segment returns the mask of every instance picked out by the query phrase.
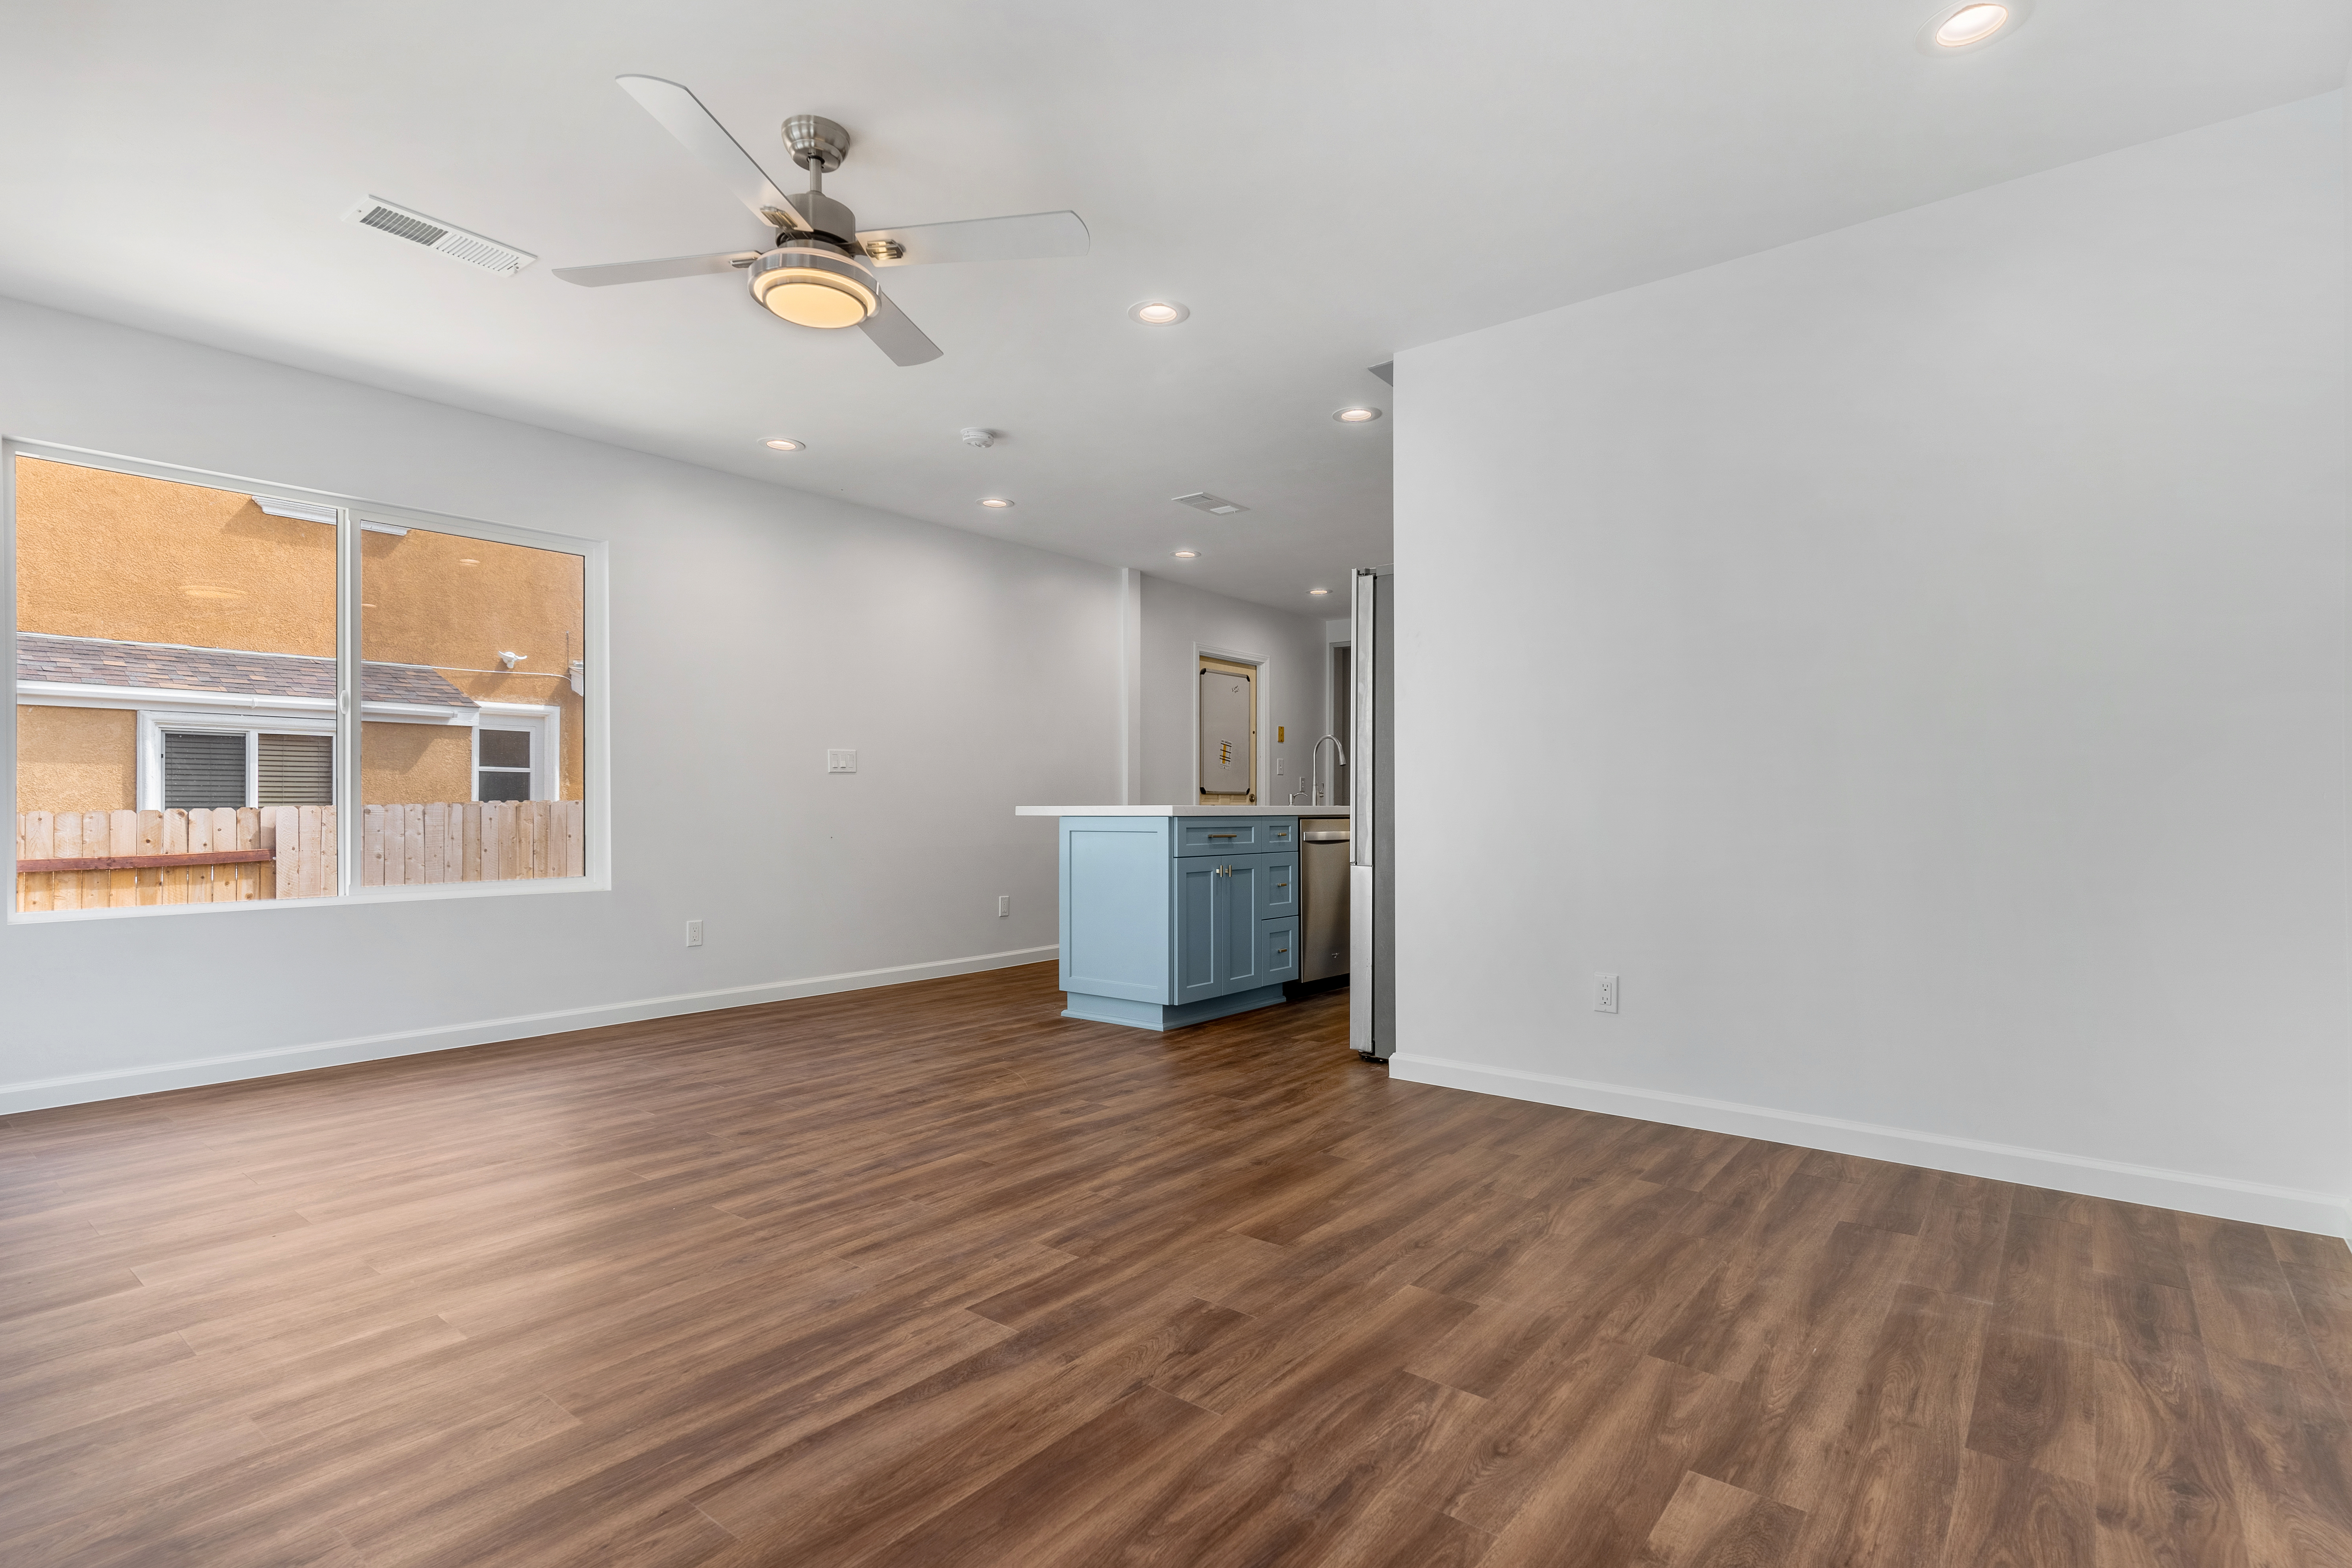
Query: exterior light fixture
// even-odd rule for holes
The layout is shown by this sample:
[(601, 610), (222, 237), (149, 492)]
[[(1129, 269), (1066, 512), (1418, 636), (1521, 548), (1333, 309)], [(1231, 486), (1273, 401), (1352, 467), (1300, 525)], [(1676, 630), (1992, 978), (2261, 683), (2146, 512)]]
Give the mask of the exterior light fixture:
[(1131, 306), (1128, 313), (1131, 319), (1147, 325), (1169, 325), (1181, 322), (1189, 317), (1189, 308), (1178, 302), (1154, 300), (1140, 301)]
[(978, 504), (984, 508), (994, 510), (1005, 510), (1013, 507), (1015, 503), (1010, 499), (995, 497), (981, 498)]
[(1199, 552), (1193, 550), (1186, 549), (1181, 549), (1171, 552), (1172, 558), (1181, 560), (1190, 560), (1198, 558)]
[(763, 445), (774, 450), (788, 452), (803, 450), (805, 447), (805, 443), (797, 439), (783, 437), (776, 437), (764, 440)]
[(835, 329), (859, 325), (874, 313), (879, 301), (873, 266), (862, 253), (847, 253), (819, 240), (793, 238), (751, 263), (751, 290), (755, 300), (782, 320), (812, 328)]
[(1941, 57), (1979, 47), (2013, 33), (2028, 16), (2033, 0), (1946, 0), (1918, 36), (1918, 46), (1923, 52)]
[(1359, 405), (1342, 408), (1335, 412), (1332, 417), (1339, 422), (1351, 424), (1361, 424), (1375, 421), (1383, 416), (1383, 411), (1373, 407)]

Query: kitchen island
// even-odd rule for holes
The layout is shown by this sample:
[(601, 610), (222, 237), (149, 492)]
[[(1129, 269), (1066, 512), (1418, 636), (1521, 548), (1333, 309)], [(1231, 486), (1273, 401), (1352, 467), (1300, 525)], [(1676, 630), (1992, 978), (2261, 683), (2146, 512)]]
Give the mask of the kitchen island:
[(1273, 812), (1261, 805), (1023, 806), (1016, 815), (1059, 818), (1060, 979), (1066, 1016), (1163, 1031), (1285, 1001), (1284, 984), (1300, 976), (1302, 893), (1300, 819), (1347, 817), (1346, 806)]

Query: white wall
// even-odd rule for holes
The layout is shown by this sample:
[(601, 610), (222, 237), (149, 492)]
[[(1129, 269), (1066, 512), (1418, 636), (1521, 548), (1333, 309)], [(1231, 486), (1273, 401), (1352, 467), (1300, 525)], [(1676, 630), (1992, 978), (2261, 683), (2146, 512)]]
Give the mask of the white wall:
[[(1147, 574), (1141, 578), (1142, 791), (1139, 803), (1184, 805), (1197, 800), (1196, 739), (1196, 651), (1248, 653), (1265, 659), (1261, 689), (1261, 803), (1274, 809), (1287, 809), (1291, 792), (1306, 790), (1307, 760), (1324, 721), (1325, 644), (1322, 620), (1211, 594)], [(1277, 726), (1287, 730), (1287, 740), (1276, 742)], [(1270, 772), (1278, 758), (1284, 766), (1279, 777)]]
[[(855, 973), (916, 965), (872, 982), (1052, 957), (1055, 929), (1054, 825), (1011, 816), (1015, 804), (1118, 798), (1119, 595), (1117, 571), (69, 315), (0, 300), (0, 432), (611, 542), (614, 889), (375, 906), (288, 905), (0, 927), (0, 1111), (840, 987)], [(856, 776), (824, 775), (825, 746), (859, 748)], [(683, 921), (706, 919), (708, 945), (684, 949)]]
[[(2219, 125), (1403, 354), (1398, 363), (1397, 559), (1409, 608), (1399, 627), (1399, 1075), (2315, 1229), (2338, 1227), (2352, 1181), (2352, 1016), (2347, 1016), (2345, 145), (2338, 94)], [(1452, 758), (1466, 746), (1524, 783), (1484, 804), (1452, 786)], [(1589, 975), (1622, 973), (1622, 1013), (1591, 1012)]]

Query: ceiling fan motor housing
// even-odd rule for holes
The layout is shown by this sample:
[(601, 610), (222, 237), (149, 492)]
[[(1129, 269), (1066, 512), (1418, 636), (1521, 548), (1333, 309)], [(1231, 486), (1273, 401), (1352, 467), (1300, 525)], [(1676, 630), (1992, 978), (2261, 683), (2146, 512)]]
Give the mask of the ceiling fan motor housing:
[(805, 326), (831, 328), (858, 325), (873, 314), (878, 304), (878, 288), (872, 265), (864, 255), (819, 237), (798, 235), (754, 260), (749, 269), (750, 289), (755, 300), (783, 320)]
[(831, 174), (845, 161), (852, 142), (849, 133), (841, 125), (824, 117), (808, 114), (797, 114), (788, 117), (782, 125), (782, 138), (792, 153), (794, 163), (803, 169), (816, 168), (821, 174)]

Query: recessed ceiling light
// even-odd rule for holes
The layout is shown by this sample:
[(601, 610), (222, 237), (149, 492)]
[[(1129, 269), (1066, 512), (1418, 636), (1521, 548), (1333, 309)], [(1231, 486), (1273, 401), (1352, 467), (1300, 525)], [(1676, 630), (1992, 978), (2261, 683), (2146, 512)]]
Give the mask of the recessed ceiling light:
[(797, 439), (783, 437), (767, 438), (762, 445), (779, 451), (798, 451), (805, 448), (805, 443)]
[(1323, 587), (1315, 587), (1308, 590), (1310, 595), (1319, 596), (1328, 595), (1329, 589)]
[(481, 563), (478, 558), (459, 558), (457, 564), (474, 567)]
[(980, 499), (979, 503), (982, 507), (995, 510), (1011, 509), (1014, 504), (1013, 500), (1003, 498), (992, 497)]
[(1181, 322), (1189, 317), (1189, 308), (1176, 301), (1152, 300), (1140, 301), (1130, 307), (1129, 313), (1131, 319), (1147, 325), (1168, 325)]
[(1198, 558), (1199, 552), (1193, 550), (1186, 549), (1181, 549), (1171, 552), (1173, 558), (1182, 560), (1190, 560)]
[(1925, 53), (1947, 55), (1980, 47), (2013, 32), (2032, 10), (2032, 0), (1947, 0), (1919, 36), (1919, 46)]
[(1383, 411), (1374, 407), (1358, 405), (1339, 409), (1331, 416), (1338, 422), (1355, 424), (1368, 423), (1381, 418)]

